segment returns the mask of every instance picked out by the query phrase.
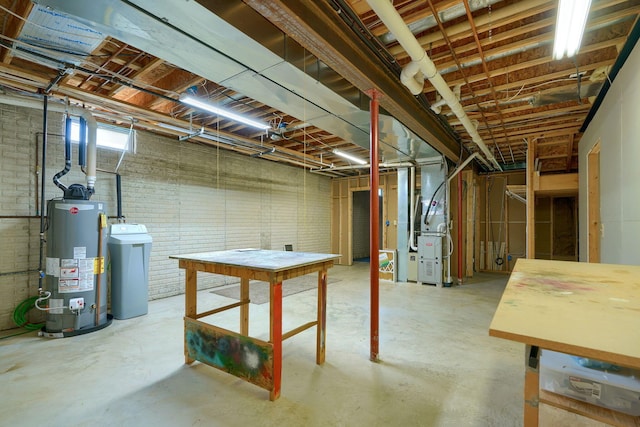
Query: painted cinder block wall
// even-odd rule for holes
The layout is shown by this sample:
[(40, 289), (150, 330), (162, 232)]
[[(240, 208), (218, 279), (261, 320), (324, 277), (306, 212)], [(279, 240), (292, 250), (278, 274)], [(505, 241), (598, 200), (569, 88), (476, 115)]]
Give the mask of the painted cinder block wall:
[[(281, 250), (285, 244), (293, 244), (294, 250), (330, 253), (330, 178), (299, 169), (186, 141), (182, 142), (138, 130), (136, 154), (126, 154), (118, 171), (122, 175), (123, 211), (127, 222), (145, 224), (153, 240), (149, 276), (149, 299), (155, 299), (183, 293), (184, 273), (168, 255), (247, 247)], [(39, 236), (39, 175), (40, 171), (43, 117), (41, 110), (0, 104), (0, 330), (16, 327), (12, 319), (13, 310), (24, 299), (37, 293), (38, 285)], [(46, 199), (63, 196), (61, 192), (50, 179), (64, 167), (64, 157), (62, 114), (52, 112), (49, 116), (49, 130), (46, 171)], [(108, 216), (116, 217), (115, 175), (99, 171), (94, 200), (108, 204)], [(98, 153), (98, 168), (113, 172), (119, 160), (119, 153), (100, 149)], [(86, 182), (77, 164), (77, 153), (74, 146), (72, 171), (61, 180), (65, 185)], [(204, 274), (198, 285), (204, 288), (236, 279)]]
[(600, 259), (602, 263), (640, 265), (640, 163), (640, 73), (640, 44), (636, 44), (614, 81), (598, 111), (586, 130), (579, 144), (579, 222), (580, 261), (588, 261), (588, 163), (587, 158), (590, 151), (600, 140), (600, 213), (603, 230), (601, 234)]

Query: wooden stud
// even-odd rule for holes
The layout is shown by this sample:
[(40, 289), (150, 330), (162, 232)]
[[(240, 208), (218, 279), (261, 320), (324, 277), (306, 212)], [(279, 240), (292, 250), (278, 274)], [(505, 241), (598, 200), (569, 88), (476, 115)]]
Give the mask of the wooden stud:
[(600, 139), (588, 154), (587, 170), (588, 178), (587, 176), (588, 200), (588, 262), (596, 263), (600, 263), (600, 229), (601, 225), (600, 220), (600, 185), (599, 181), (600, 169)]
[(563, 195), (578, 194), (578, 173), (570, 173), (568, 174), (557, 174), (543, 175), (534, 177), (534, 189), (537, 195)]
[(327, 277), (327, 270), (322, 270), (318, 272), (318, 296), (317, 319), (317, 340), (316, 359), (316, 363), (320, 365), (324, 363), (325, 359), (326, 329), (326, 299)]
[(534, 169), (534, 164), (536, 148), (536, 141), (530, 139), (528, 143), (526, 169), (527, 176), (526, 180), (527, 190), (527, 194), (526, 198), (527, 202), (526, 220), (527, 224), (526, 241), (526, 257), (531, 259), (535, 258), (535, 194), (533, 182), (536, 172)]
[[(540, 350), (527, 344), (525, 351), (525, 372), (524, 395), (524, 427), (537, 427), (539, 418), (539, 371), (538, 367), (539, 363), (539, 354)], [(532, 349), (535, 354), (532, 361)], [(535, 363), (535, 367), (531, 365)]]
[(240, 333), (245, 336), (249, 336), (249, 279), (245, 277), (242, 277), (240, 287), (240, 300), (245, 303), (240, 306)]
[(555, 208), (554, 203), (555, 205), (555, 198), (550, 196), (550, 205), (549, 210), (550, 208), (549, 216), (550, 220), (549, 229), (550, 254), (550, 259), (555, 259), (554, 256), (554, 224), (555, 220), (554, 215)]
[(490, 229), (491, 225), (489, 220), (490, 216), (489, 213), (490, 207), (489, 190), (488, 192), (489, 184), (489, 180), (488, 177), (485, 181), (484, 191), (485, 193), (485, 256), (485, 268), (490, 271), (492, 263), (490, 261), (492, 250), (492, 245), (490, 241), (489, 243)]
[[(185, 276), (185, 317), (188, 318), (195, 319), (197, 315), (197, 271), (194, 269), (186, 269)], [(188, 352), (186, 336), (186, 324), (185, 327), (185, 340), (184, 347), (185, 363), (190, 364), (194, 362), (194, 360), (188, 356)]]
[[(15, 12), (17, 16), (7, 15), (5, 16), (4, 29), (4, 35), (12, 38), (17, 39), (21, 32), (33, 7), (34, 3), (32, 2), (18, 2), (16, 8)], [(5, 46), (0, 57), (0, 62), (7, 64), (10, 63), (13, 57), (13, 50)]]
[(567, 164), (566, 171), (568, 174), (571, 170), (573, 154), (573, 150), (574, 144), (575, 134), (571, 134), (569, 137), (567, 151)]
[(281, 389), (282, 365), (282, 282), (270, 282), (270, 341), (273, 346), (273, 387), (270, 393), (270, 400), (273, 401), (279, 398)]
[(476, 188), (472, 170), (463, 172), (463, 177), (467, 185), (466, 200), (466, 224), (465, 247), (466, 251), (465, 274), (466, 277), (473, 277), (474, 267), (474, 242), (478, 237), (476, 234), (474, 240), (474, 223), (475, 201), (475, 194)]

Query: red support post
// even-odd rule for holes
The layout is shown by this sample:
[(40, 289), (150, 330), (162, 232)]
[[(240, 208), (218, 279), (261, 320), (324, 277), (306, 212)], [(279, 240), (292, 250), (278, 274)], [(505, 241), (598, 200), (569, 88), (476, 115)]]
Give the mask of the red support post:
[(457, 178), (457, 187), (458, 193), (457, 198), (458, 202), (457, 211), (457, 227), (458, 225), (457, 234), (457, 246), (458, 254), (457, 261), (458, 281), (458, 285), (461, 285), (463, 282), (463, 255), (465, 252), (463, 246), (463, 241), (462, 214), (463, 204), (462, 191), (463, 187), (462, 176), (462, 171), (459, 171)]
[(379, 106), (378, 99), (379, 93), (376, 89), (372, 89), (366, 92), (371, 97), (370, 104), (370, 114), (371, 118), (370, 131), (370, 258), (371, 316), (370, 361), (378, 361), (379, 343), (379, 193), (379, 173), (378, 168), (379, 158), (378, 154), (379, 138)]

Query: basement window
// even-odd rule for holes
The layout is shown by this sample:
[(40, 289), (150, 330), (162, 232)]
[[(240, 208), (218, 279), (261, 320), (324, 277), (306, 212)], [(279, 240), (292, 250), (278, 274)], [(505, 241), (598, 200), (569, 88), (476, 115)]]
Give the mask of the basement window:
[[(98, 123), (97, 132), (97, 147), (122, 152), (135, 153), (135, 130), (133, 129), (124, 128), (102, 123)], [(72, 119), (71, 139), (73, 143), (79, 143), (79, 118), (75, 117)]]

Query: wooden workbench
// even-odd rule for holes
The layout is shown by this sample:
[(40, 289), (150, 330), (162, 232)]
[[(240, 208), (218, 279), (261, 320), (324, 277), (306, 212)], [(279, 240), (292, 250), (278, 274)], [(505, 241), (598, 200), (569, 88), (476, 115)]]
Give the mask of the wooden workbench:
[[(316, 363), (323, 364), (325, 359), (326, 303), (327, 271), (340, 255), (252, 249), (235, 250), (177, 255), (169, 257), (179, 260), (179, 267), (186, 270), (185, 307), (185, 348), (185, 363), (190, 364), (196, 360), (237, 376), (270, 391), (270, 399), (275, 400), (280, 396), (282, 364), (282, 341), (313, 326), (317, 326)], [(317, 318), (286, 333), (282, 333), (282, 281), (314, 272), (318, 272), (318, 295)], [(240, 277), (240, 302), (203, 312), (197, 313), (197, 271)], [(270, 288), (270, 338), (267, 342), (250, 337), (248, 328), (249, 310), (249, 280), (268, 281)], [(197, 320), (235, 307), (240, 307), (240, 334)]]
[(525, 402), (524, 421), (525, 427), (538, 425), (539, 382), (538, 371), (540, 349), (546, 349), (599, 360), (623, 366), (640, 369), (640, 266), (614, 265), (528, 259), (519, 259), (510, 277), (489, 329), (489, 335), (526, 343), (525, 361), (526, 365), (524, 398)]

